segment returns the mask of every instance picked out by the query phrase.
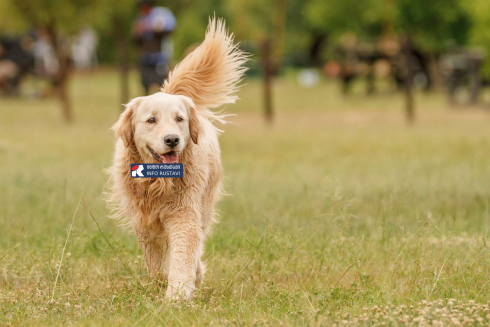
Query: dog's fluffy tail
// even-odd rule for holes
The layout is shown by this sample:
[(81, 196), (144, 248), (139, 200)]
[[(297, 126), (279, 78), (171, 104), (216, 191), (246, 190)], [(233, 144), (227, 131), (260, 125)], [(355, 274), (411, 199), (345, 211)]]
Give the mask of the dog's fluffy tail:
[(237, 45), (233, 43), (233, 34), (228, 34), (225, 28), (225, 24), (222, 19), (210, 18), (209, 25), (203, 43), (185, 58), (170, 74), (168, 78), (164, 83), (162, 91), (166, 93), (186, 96), (192, 99), (197, 109), (208, 109), (217, 108), (225, 104), (233, 103), (239, 98), (235, 95), (238, 89), (238, 84), (241, 80), (246, 69), (243, 65), (248, 60), (248, 55), (239, 49)]

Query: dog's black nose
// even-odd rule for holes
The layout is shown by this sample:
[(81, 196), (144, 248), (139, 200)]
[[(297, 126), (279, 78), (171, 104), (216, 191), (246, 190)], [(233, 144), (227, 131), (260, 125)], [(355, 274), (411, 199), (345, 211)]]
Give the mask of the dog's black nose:
[(167, 135), (164, 137), (164, 141), (167, 146), (171, 148), (173, 148), (178, 145), (179, 141), (180, 140), (178, 135), (174, 134), (169, 134), (171, 135)]

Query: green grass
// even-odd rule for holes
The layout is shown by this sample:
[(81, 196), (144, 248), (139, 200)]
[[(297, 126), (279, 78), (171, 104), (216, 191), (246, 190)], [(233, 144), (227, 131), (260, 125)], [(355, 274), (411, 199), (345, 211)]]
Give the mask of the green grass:
[[(262, 121), (260, 82), (251, 80), (241, 92), (242, 101), (226, 110), (237, 115), (221, 137), (227, 196), (218, 206), (221, 218), (206, 246), (207, 273), (203, 287), (192, 301), (174, 304), (164, 301), (164, 292), (150, 283), (135, 237), (109, 221), (102, 195), (107, 178), (102, 171), (110, 165), (113, 141), (110, 127), (118, 118), (118, 84), (114, 73), (108, 72), (75, 77), (72, 86), (76, 122), (70, 126), (63, 124), (56, 100), (0, 99), (0, 324), (25, 325), (183, 325), (329, 325), (336, 321), (342, 324), (410, 324), (420, 320), (453, 319), (489, 320), (487, 303), (490, 299), (489, 267), (490, 189), (490, 115), (482, 109), (448, 109), (442, 95), (417, 94), (417, 124), (409, 128), (404, 122), (402, 97), (386, 93), (368, 99), (360, 92), (344, 100), (337, 85), (326, 82), (312, 89), (298, 89), (289, 77), (277, 82), (275, 90), (277, 121), (269, 128)], [(63, 249), (73, 216), (74, 220), (55, 290), (55, 282)], [(112, 246), (110, 246), (93, 220), (90, 211)], [(84, 203), (74, 215), (79, 199)]]

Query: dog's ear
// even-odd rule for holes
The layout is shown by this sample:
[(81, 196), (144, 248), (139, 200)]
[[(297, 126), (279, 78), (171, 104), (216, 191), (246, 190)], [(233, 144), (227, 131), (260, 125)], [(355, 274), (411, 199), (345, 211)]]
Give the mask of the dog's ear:
[(131, 100), (126, 106), (125, 111), (121, 114), (119, 119), (116, 123), (112, 128), (114, 130), (116, 138), (122, 138), (126, 147), (128, 147), (132, 144), (134, 135), (134, 127), (133, 116), (136, 109), (142, 99), (141, 97)]
[(192, 106), (189, 110), (189, 116), (190, 114), (189, 122), (189, 126), (190, 134), (192, 141), (196, 144), (198, 144), (198, 139), (199, 135), (201, 132), (201, 127), (200, 122), (198, 116), (199, 114), (196, 108)]
[(199, 119), (199, 113), (194, 104), (192, 100), (188, 97), (184, 96), (180, 96), (185, 105), (186, 106), (189, 118), (189, 126), (190, 136), (193, 142), (193, 143), (198, 144), (198, 139), (201, 132), (201, 125)]

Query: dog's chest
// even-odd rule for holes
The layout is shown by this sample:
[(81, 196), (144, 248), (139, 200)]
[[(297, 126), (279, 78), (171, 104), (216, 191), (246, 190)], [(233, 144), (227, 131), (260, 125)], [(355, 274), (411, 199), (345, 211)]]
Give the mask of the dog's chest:
[(130, 191), (135, 202), (135, 206), (140, 213), (146, 216), (151, 216), (150, 221), (157, 217), (161, 220), (169, 216), (173, 216), (183, 208), (189, 205), (188, 197), (189, 190), (183, 187), (181, 181), (161, 178), (142, 183), (136, 183), (130, 187)]

